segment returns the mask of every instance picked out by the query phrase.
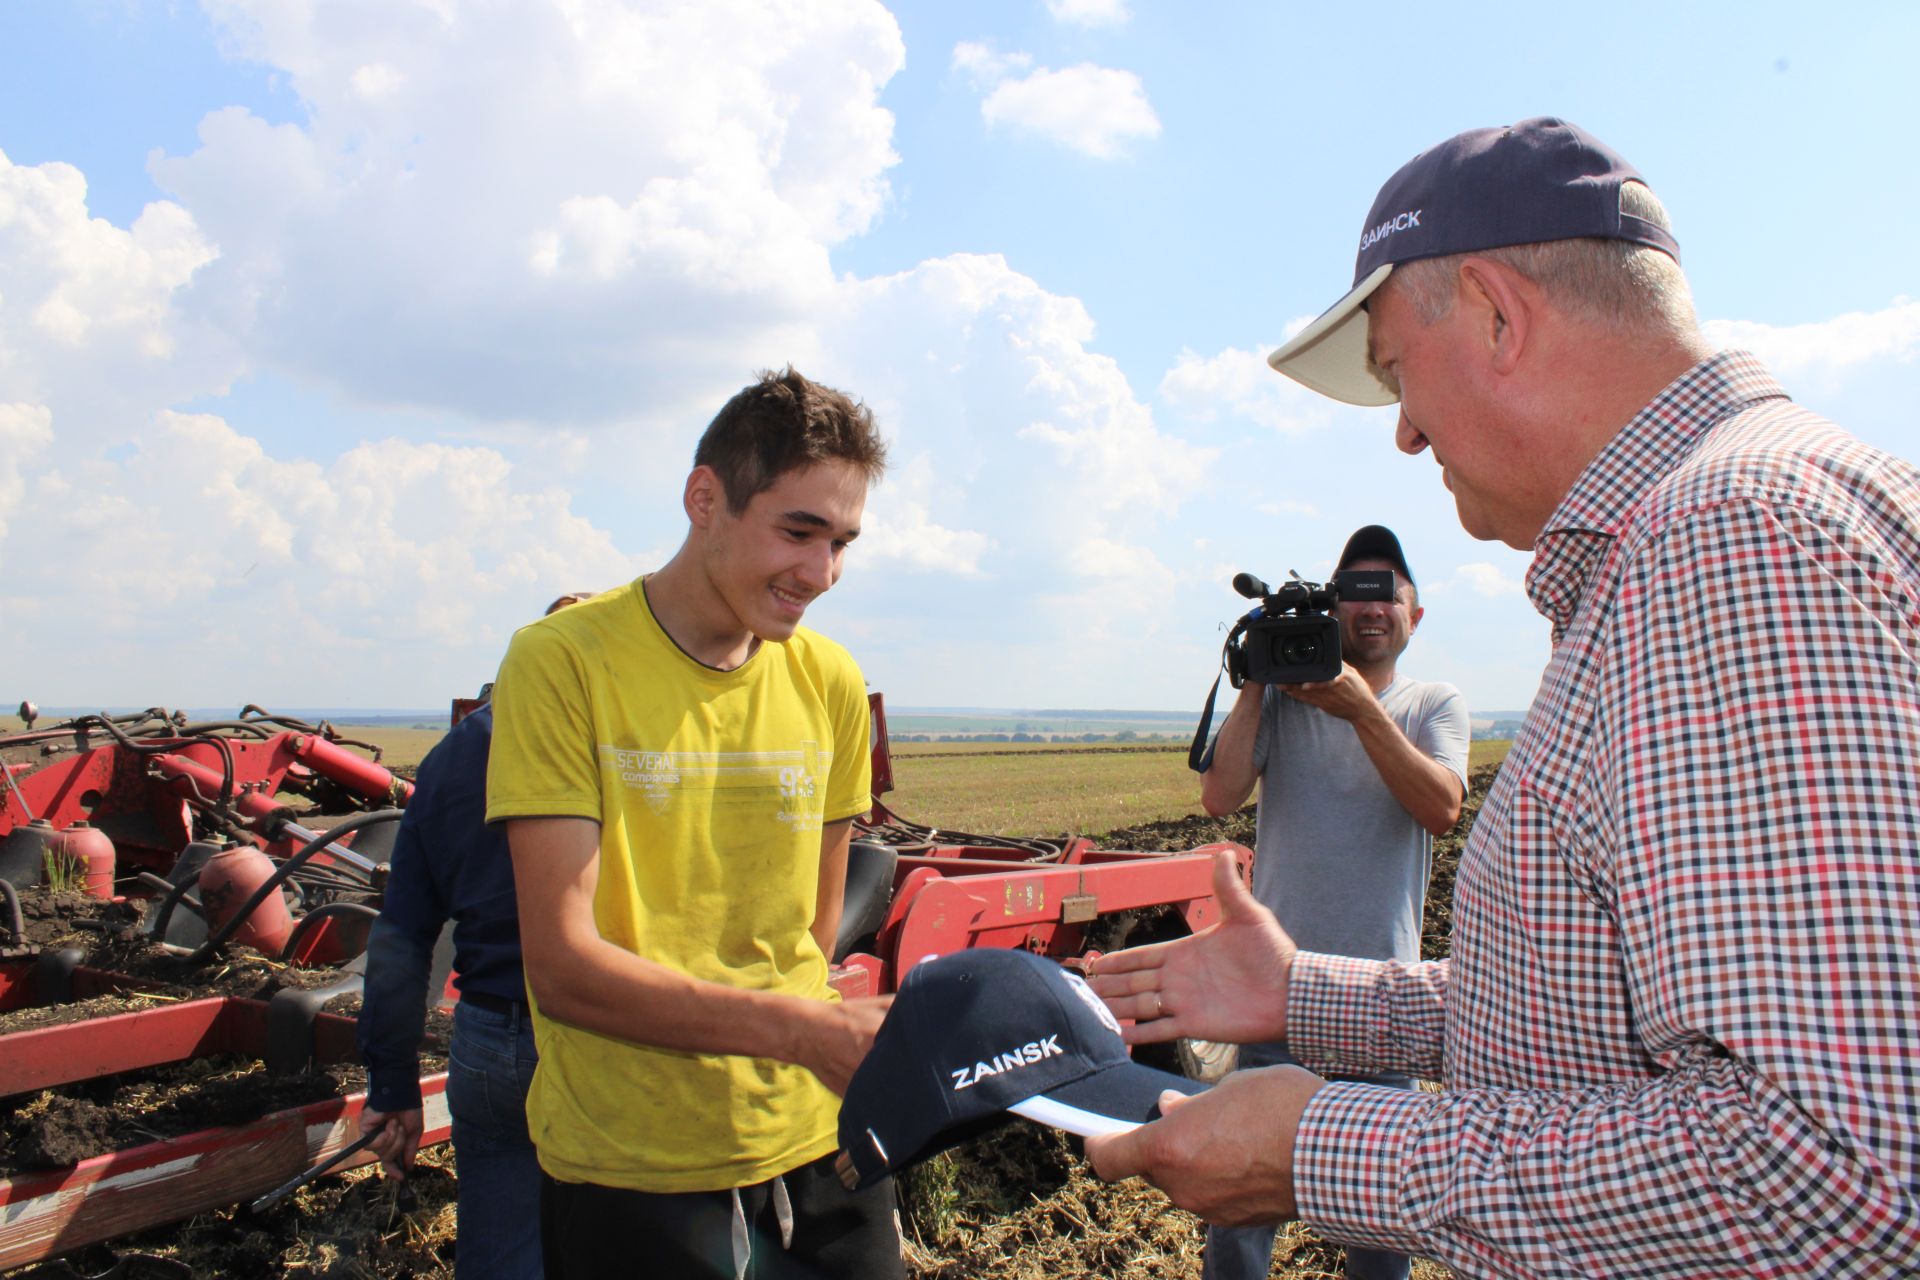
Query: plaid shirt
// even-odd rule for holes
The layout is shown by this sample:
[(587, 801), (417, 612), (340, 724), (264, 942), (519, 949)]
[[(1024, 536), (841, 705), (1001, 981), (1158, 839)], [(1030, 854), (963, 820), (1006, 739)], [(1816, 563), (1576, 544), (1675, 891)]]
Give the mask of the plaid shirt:
[(1539, 538), (1527, 591), (1553, 625), (1555, 648), (1530, 714), (1473, 829), (1457, 879), (1452, 960), (1414, 965), (1302, 954), (1290, 986), (1291, 1047), (1309, 1062), (1350, 1073), (1398, 1068), (1445, 1081), (1446, 1094), (1413, 1094), (1332, 1083), (1304, 1113), (1293, 1153), (1301, 1216), (1335, 1239), (1437, 1256), (1463, 1276), (1912, 1276), (1920, 1274), (1920, 473), (1795, 406), (1750, 355), (1723, 352), (1668, 386), (1588, 465)]

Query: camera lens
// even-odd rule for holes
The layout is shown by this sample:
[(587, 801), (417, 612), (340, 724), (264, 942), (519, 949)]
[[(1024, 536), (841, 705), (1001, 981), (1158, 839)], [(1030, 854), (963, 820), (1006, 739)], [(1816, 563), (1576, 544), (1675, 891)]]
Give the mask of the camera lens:
[(1317, 662), (1320, 656), (1320, 645), (1316, 636), (1308, 635), (1298, 635), (1285, 638), (1279, 646), (1281, 661), (1287, 665), (1305, 665)]

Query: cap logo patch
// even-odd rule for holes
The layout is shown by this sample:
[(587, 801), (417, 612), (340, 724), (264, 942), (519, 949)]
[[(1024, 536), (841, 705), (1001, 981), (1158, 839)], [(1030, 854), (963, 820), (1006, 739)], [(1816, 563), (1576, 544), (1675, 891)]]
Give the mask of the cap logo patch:
[(958, 1091), (969, 1088), (983, 1079), (1038, 1062), (1044, 1059), (1065, 1054), (1059, 1043), (1059, 1032), (1040, 1041), (1030, 1042), (999, 1054), (989, 1061), (978, 1062), (970, 1067), (962, 1067), (949, 1073), (954, 1082), (952, 1089)]
[(1359, 249), (1363, 252), (1394, 233), (1420, 227), (1421, 208), (1402, 212), (1366, 231), (1361, 238)]
[(1122, 1030), (1117, 1020), (1107, 1006), (1078, 975), (1064, 970), (1062, 975), (1066, 978), (1074, 993), (1086, 1006), (1095, 1013), (1104, 1026), (1116, 1035), (1122, 1034)]

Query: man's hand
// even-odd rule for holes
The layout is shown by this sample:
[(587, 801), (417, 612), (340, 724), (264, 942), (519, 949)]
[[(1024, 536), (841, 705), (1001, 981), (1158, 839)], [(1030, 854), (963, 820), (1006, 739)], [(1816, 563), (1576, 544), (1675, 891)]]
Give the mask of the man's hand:
[(893, 1000), (890, 996), (856, 999), (836, 1004), (820, 1002), (820, 1017), (811, 1021), (792, 1060), (812, 1071), (835, 1095), (843, 1097), (854, 1073), (868, 1052)]
[(362, 1135), (378, 1130), (379, 1134), (367, 1148), (380, 1159), (385, 1176), (403, 1180), (411, 1166), (423, 1136), (423, 1113), (421, 1108), (391, 1112), (382, 1112), (368, 1107), (360, 1112), (358, 1123)]
[(1191, 1097), (1172, 1092), (1161, 1096), (1163, 1118), (1132, 1131), (1086, 1139), (1086, 1154), (1100, 1177), (1111, 1182), (1138, 1175), (1167, 1193), (1174, 1204), (1220, 1226), (1241, 1226), (1279, 1222), (1297, 1216), (1293, 1171), (1293, 1147), (1300, 1116), (1324, 1080), (1296, 1065), (1235, 1072), (1209, 1091)]
[(1090, 967), (1092, 986), (1118, 1018), (1134, 1020), (1124, 1035), (1131, 1044), (1161, 1042), (1184, 1037), (1243, 1043), (1283, 1039), (1286, 1031), (1286, 991), (1295, 946), (1269, 910), (1256, 901), (1241, 880), (1231, 852), (1216, 852), (1212, 887), (1222, 915), (1218, 923), (1189, 938), (1101, 955)]
[(1382, 714), (1378, 700), (1364, 676), (1351, 664), (1343, 662), (1340, 674), (1330, 681), (1277, 685), (1286, 695), (1351, 723), (1363, 716)]

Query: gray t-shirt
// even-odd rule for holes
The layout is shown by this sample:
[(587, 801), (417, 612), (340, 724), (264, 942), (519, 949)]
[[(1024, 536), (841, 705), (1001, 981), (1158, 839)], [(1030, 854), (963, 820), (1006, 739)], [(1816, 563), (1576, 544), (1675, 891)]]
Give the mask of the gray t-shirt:
[[(1303, 950), (1363, 958), (1417, 960), (1424, 900), (1429, 879), (1432, 838), (1393, 796), (1349, 723), (1269, 687), (1266, 692), (1254, 748), (1254, 763), (1261, 776), (1253, 891)], [(1379, 698), (1385, 710), (1420, 751), (1447, 766), (1465, 785), (1471, 722), (1462, 694), (1451, 684), (1415, 681), (1398, 674)]]

